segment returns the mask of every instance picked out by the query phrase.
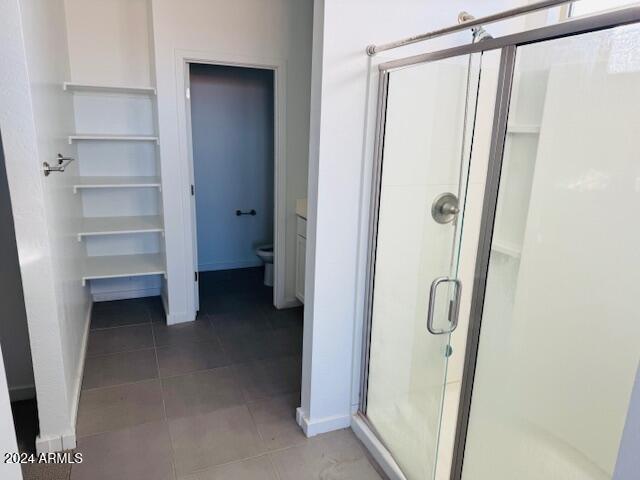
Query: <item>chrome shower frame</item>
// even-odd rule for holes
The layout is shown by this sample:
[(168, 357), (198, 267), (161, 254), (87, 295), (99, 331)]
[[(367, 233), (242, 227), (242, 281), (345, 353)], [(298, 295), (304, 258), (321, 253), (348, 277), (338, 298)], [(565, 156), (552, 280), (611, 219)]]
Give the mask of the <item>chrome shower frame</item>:
[[(517, 48), (525, 45), (640, 23), (640, 7), (634, 6), (594, 16), (577, 19), (516, 34), (495, 38), (489, 38), (463, 46), (408, 57), (379, 64), (379, 76), (374, 156), (369, 219), (367, 272), (363, 335), (361, 393), (359, 414), (374, 434), (379, 437), (366, 418), (369, 363), (377, 236), (381, 181), (389, 76), (394, 70), (453, 57), (495, 50), (501, 50), (501, 58), (491, 138), (491, 143), (475, 269), (474, 280), (459, 410), (457, 419), (454, 452), (450, 480), (461, 480), (478, 350), (488, 271), (505, 142)], [(569, 2), (546, 2), (557, 4)]]

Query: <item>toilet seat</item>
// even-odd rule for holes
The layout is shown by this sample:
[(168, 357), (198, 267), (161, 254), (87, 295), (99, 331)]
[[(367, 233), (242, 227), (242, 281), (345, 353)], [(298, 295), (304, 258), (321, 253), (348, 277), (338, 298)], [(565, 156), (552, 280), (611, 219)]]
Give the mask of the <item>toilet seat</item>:
[(256, 249), (256, 254), (264, 261), (272, 264), (274, 255), (273, 249), (273, 245), (269, 244), (271, 245), (265, 245), (261, 246)]

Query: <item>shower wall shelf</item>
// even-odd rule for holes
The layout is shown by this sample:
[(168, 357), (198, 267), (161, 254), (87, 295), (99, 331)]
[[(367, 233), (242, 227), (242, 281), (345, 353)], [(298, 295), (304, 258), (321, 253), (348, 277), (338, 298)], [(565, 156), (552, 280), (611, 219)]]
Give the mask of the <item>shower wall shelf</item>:
[(71, 144), (78, 141), (126, 141), (149, 142), (153, 142), (158, 143), (159, 139), (157, 136), (147, 135), (129, 135), (107, 134), (75, 134), (68, 137), (68, 143)]
[(118, 188), (156, 188), (161, 189), (161, 182), (160, 177), (155, 176), (149, 177), (136, 177), (114, 176), (81, 176), (76, 178), (72, 188), (75, 194), (81, 189)]
[(164, 233), (161, 216), (124, 216), (122, 217), (85, 217), (79, 220), (81, 221), (77, 235), (80, 242), (83, 237), (94, 236), (101, 236), (127, 234), (148, 233)]
[(82, 281), (83, 287), (88, 281), (93, 280), (114, 278), (133, 277), (152, 275), (162, 275), (166, 277), (166, 269), (164, 259), (162, 254), (144, 254), (109, 256), (98, 256), (86, 257), (83, 264)]
[(95, 84), (75, 82), (63, 82), (63, 90), (77, 92), (96, 92), (130, 94), (149, 95), (156, 96), (156, 90), (154, 87), (146, 86), (108, 85), (104, 84)]
[(507, 127), (507, 133), (514, 134), (530, 134), (535, 135), (539, 134), (541, 129), (540, 125), (530, 124), (512, 124)]
[(505, 242), (499, 242), (493, 241), (491, 249), (496, 252), (513, 258), (519, 259), (522, 253), (520, 248), (517, 246), (509, 244)]

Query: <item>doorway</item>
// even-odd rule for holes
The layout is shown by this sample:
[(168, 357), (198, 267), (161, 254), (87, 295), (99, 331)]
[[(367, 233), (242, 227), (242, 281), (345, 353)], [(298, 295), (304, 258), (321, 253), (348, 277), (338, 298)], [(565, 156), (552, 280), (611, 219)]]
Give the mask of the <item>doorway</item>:
[[(198, 63), (189, 63), (189, 111), (194, 191), (197, 269), (201, 277), (216, 272), (217, 277), (234, 270), (259, 268), (263, 270), (263, 285), (269, 289), (274, 287), (274, 258), (276, 249), (275, 202), (275, 72), (269, 69)], [(199, 282), (199, 295), (211, 293), (201, 291), (206, 283)]]

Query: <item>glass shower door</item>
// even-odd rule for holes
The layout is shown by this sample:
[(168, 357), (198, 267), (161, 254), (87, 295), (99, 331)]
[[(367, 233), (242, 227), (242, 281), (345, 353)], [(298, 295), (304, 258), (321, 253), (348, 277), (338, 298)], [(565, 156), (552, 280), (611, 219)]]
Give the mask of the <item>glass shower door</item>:
[(636, 24), (517, 47), (515, 68), (482, 317), (462, 473), (463, 480), (609, 480), (614, 477), (617, 455), (640, 358), (640, 325), (637, 300), (640, 289), (640, 165), (638, 153), (640, 149), (640, 27)]
[(464, 217), (470, 154), (481, 56), (476, 54), (425, 63), (389, 73), (384, 124), (384, 141), (379, 175), (376, 231), (373, 236), (372, 277), (370, 284), (370, 340), (365, 414), (372, 427), (409, 480), (430, 479), (434, 476), (448, 358), (451, 354), (450, 333), (456, 326), (461, 289), (457, 274), (459, 249)]

